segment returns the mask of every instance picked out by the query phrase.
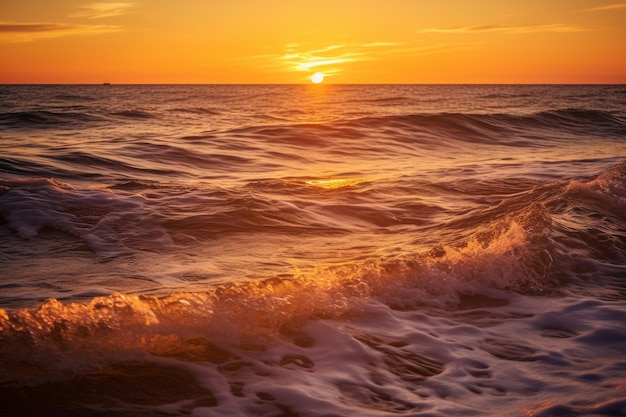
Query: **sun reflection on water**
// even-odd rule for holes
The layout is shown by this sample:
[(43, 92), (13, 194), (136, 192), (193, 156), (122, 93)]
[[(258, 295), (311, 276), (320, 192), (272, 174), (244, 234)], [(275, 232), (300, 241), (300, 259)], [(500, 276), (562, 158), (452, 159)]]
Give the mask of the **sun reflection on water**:
[(338, 189), (342, 188), (356, 185), (362, 183), (364, 180), (356, 178), (333, 178), (329, 179), (322, 179), (306, 180), (305, 184), (309, 186), (325, 189)]

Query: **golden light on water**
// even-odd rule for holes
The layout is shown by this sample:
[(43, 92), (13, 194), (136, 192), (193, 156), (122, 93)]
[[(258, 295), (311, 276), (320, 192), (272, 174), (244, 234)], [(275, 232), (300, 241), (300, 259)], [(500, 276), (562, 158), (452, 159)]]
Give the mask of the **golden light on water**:
[(309, 186), (325, 189), (337, 189), (356, 185), (363, 182), (363, 179), (349, 178), (334, 178), (330, 179), (322, 179), (308, 180), (304, 183)]

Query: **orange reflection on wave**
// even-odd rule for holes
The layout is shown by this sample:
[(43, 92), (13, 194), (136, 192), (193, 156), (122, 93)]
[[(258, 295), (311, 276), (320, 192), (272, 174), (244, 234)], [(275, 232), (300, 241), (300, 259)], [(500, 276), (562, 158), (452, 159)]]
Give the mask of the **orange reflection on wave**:
[(308, 180), (304, 183), (309, 186), (325, 189), (337, 189), (351, 186), (356, 185), (363, 182), (363, 179), (349, 178), (334, 178), (330, 179), (322, 179)]

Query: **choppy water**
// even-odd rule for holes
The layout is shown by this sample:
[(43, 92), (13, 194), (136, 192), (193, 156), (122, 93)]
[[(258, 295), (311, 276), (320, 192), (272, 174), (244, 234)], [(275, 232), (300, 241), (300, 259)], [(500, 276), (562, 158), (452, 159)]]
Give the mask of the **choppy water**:
[(626, 415), (626, 86), (118, 86), (0, 86), (0, 411), (17, 415), (94, 416), (184, 415), (203, 416), (549, 416)]

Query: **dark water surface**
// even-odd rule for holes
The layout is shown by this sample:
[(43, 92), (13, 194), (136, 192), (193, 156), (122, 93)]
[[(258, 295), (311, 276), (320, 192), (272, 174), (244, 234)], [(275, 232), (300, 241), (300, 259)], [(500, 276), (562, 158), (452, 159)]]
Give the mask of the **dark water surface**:
[(212, 85), (104, 86), (0, 86), (0, 415), (106, 416), (190, 415), (197, 416), (626, 416), (626, 86), (294, 86)]

